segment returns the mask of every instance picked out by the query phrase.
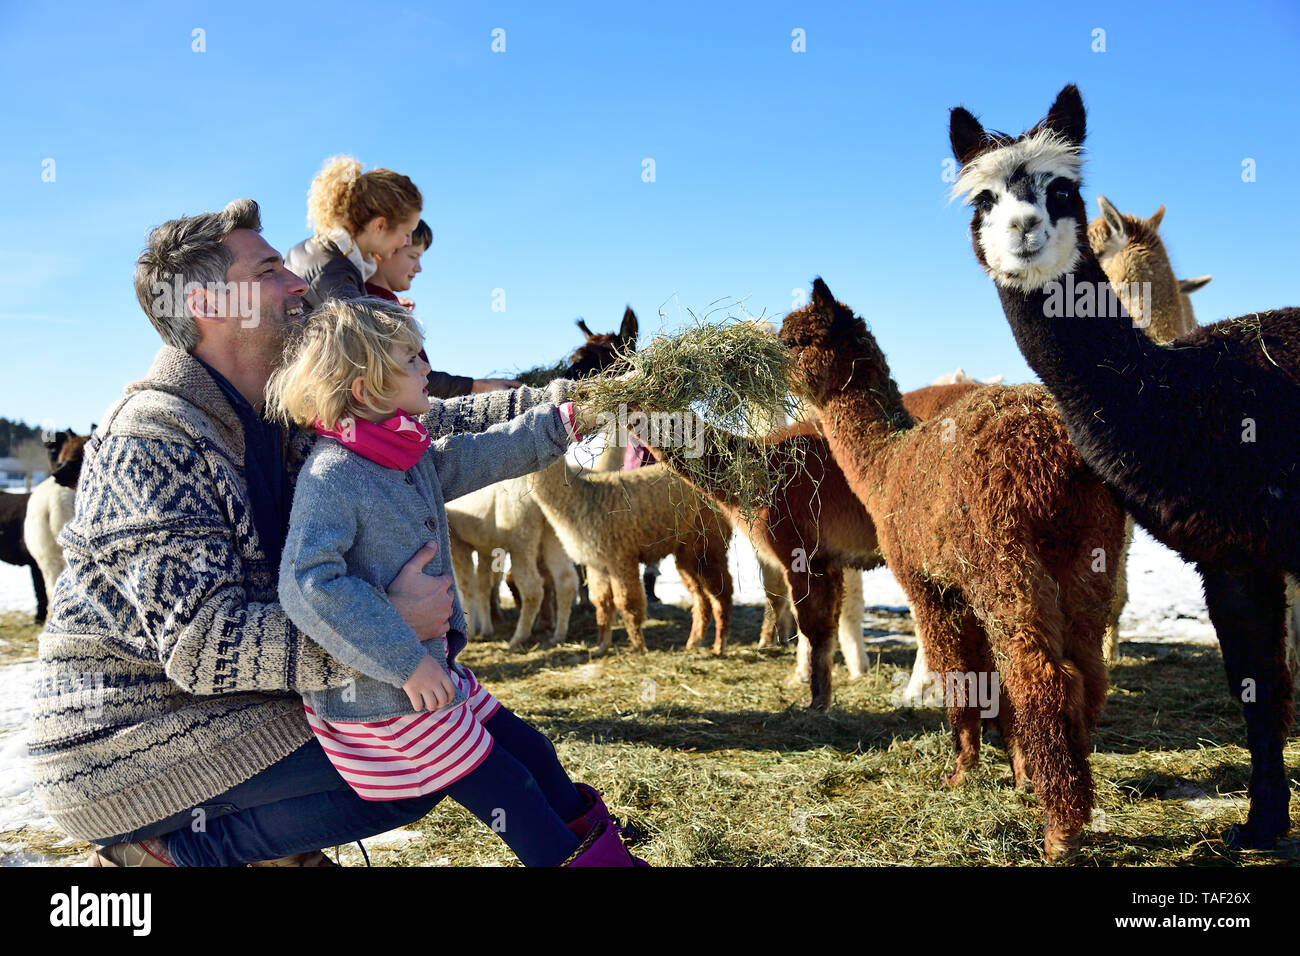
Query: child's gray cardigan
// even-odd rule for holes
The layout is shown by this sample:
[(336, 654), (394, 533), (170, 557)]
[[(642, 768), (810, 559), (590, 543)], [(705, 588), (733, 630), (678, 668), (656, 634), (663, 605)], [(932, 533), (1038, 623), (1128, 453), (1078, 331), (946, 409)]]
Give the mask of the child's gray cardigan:
[[(434, 441), (415, 466), (405, 472), (375, 463), (329, 438), (319, 438), (298, 477), (279, 577), (279, 599), (290, 619), (333, 657), (360, 672), (353, 685), (305, 692), (307, 703), (321, 719), (337, 721), (377, 721), (415, 713), (402, 687), (423, 657), (431, 654), (446, 671), (466, 642), (466, 624), (459, 595), (455, 593), (445, 658), (441, 638), (423, 644), (386, 597), (385, 589), (420, 546), (434, 539), (439, 550), (424, 572), (434, 576), (451, 573), (451, 555), (444, 503), (490, 484), (543, 469), (564, 454), (571, 437), (555, 405), (547, 403), (478, 434), (457, 434)], [(467, 696), (458, 690), (455, 704)]]

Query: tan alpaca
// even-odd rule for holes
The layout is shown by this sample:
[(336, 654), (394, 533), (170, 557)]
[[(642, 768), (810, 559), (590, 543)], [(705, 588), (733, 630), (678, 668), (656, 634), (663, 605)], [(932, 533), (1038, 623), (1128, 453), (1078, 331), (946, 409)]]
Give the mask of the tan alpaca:
[[(508, 647), (517, 651), (529, 643), (533, 626), (544, 597), (543, 567), (553, 585), (556, 597), (556, 621), (551, 646), (565, 641), (577, 582), (576, 571), (531, 492), (527, 476), (493, 484), (448, 503), (447, 510), (454, 570), (464, 601), (471, 634), (492, 634), (490, 594), (499, 584), (500, 558), (509, 553), (513, 580), (520, 594), (518, 622)], [(478, 568), (475, 572), (470, 559), (472, 551), (478, 552)]]
[[(1088, 225), (1088, 240), (1108, 279), (1135, 323), (1154, 341), (1163, 344), (1194, 330), (1197, 325), (1189, 294), (1209, 283), (1211, 275), (1189, 280), (1177, 280), (1158, 231), (1166, 209), (1163, 205), (1148, 219), (1120, 213), (1104, 195), (1097, 198), (1103, 214)], [(1119, 616), (1127, 602), (1127, 559), (1134, 531), (1132, 517), (1126, 518), (1123, 548), (1119, 555), (1114, 604), (1103, 647), (1105, 661), (1113, 664), (1119, 653)]]
[(686, 649), (698, 648), (703, 638), (709, 606), (715, 626), (714, 654), (724, 654), (731, 616), (732, 579), (726, 562), (732, 527), (689, 486), (661, 464), (626, 472), (597, 473), (571, 470), (563, 459), (529, 478), (536, 499), (571, 559), (587, 566), (599, 634), (598, 654), (605, 654), (611, 646), (614, 607), (620, 611), (634, 652), (646, 651), (642, 628), (647, 603), (638, 565), (673, 555), (681, 581), (692, 596), (692, 626)]
[(1097, 198), (1103, 214), (1088, 225), (1088, 240), (1106, 275), (1136, 325), (1156, 342), (1166, 343), (1196, 328), (1194, 317), (1185, 313), (1179, 284), (1157, 231), (1166, 210), (1163, 205), (1148, 219), (1120, 213), (1103, 195)]

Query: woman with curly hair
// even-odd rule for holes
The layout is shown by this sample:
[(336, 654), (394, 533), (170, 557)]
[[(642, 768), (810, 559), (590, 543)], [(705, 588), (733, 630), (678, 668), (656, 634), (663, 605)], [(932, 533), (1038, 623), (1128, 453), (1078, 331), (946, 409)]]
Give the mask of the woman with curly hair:
[(293, 247), (286, 256), (286, 266), (308, 282), (307, 303), (315, 308), (328, 298), (352, 299), (366, 296), (365, 283), (377, 270), (376, 257), (388, 258), (410, 243), (412, 232), (418, 224), (423, 203), (420, 191), (407, 176), (379, 167), (363, 173), (363, 165), (351, 156), (340, 155), (328, 159), (312, 182), (308, 196), (308, 220), (314, 235)]

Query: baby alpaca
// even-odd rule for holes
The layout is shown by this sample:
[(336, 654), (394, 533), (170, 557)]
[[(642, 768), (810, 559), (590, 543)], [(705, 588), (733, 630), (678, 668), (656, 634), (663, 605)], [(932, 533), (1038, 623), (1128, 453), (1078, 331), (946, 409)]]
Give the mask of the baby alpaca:
[(529, 477), (536, 500), (571, 559), (587, 566), (599, 633), (599, 655), (611, 647), (613, 610), (619, 608), (634, 652), (646, 651), (642, 629), (647, 604), (638, 565), (673, 555), (682, 582), (692, 596), (692, 624), (687, 650), (701, 645), (707, 620), (706, 603), (712, 614), (715, 627), (714, 655), (723, 655), (730, 627), (732, 580), (726, 559), (732, 527), (687, 484), (662, 465), (645, 466), (634, 471), (601, 473), (571, 471), (563, 460)]

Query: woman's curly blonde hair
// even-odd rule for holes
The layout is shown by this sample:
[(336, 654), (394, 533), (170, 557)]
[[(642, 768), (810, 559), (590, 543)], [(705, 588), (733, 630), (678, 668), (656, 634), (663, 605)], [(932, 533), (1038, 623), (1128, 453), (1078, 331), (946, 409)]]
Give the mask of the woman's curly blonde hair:
[(339, 229), (345, 230), (351, 237), (363, 232), (366, 224), (376, 217), (384, 217), (389, 228), (421, 211), (423, 204), (421, 192), (407, 176), (380, 167), (363, 173), (363, 164), (348, 155), (339, 155), (326, 160), (321, 170), (312, 181), (308, 196), (308, 224), (317, 238), (324, 238)]
[[(404, 346), (417, 353), (422, 349), (423, 333), (416, 319), (405, 308), (378, 298), (328, 299), (291, 333), (286, 343), (282, 360), (266, 385), (266, 415), (273, 420), (309, 427), (318, 417), (326, 428), (335, 428), (350, 418), (375, 416), (381, 419), (392, 416), (405, 366), (389, 353), (394, 346)], [(350, 387), (357, 376), (363, 377), (365, 403), (358, 403)]]

